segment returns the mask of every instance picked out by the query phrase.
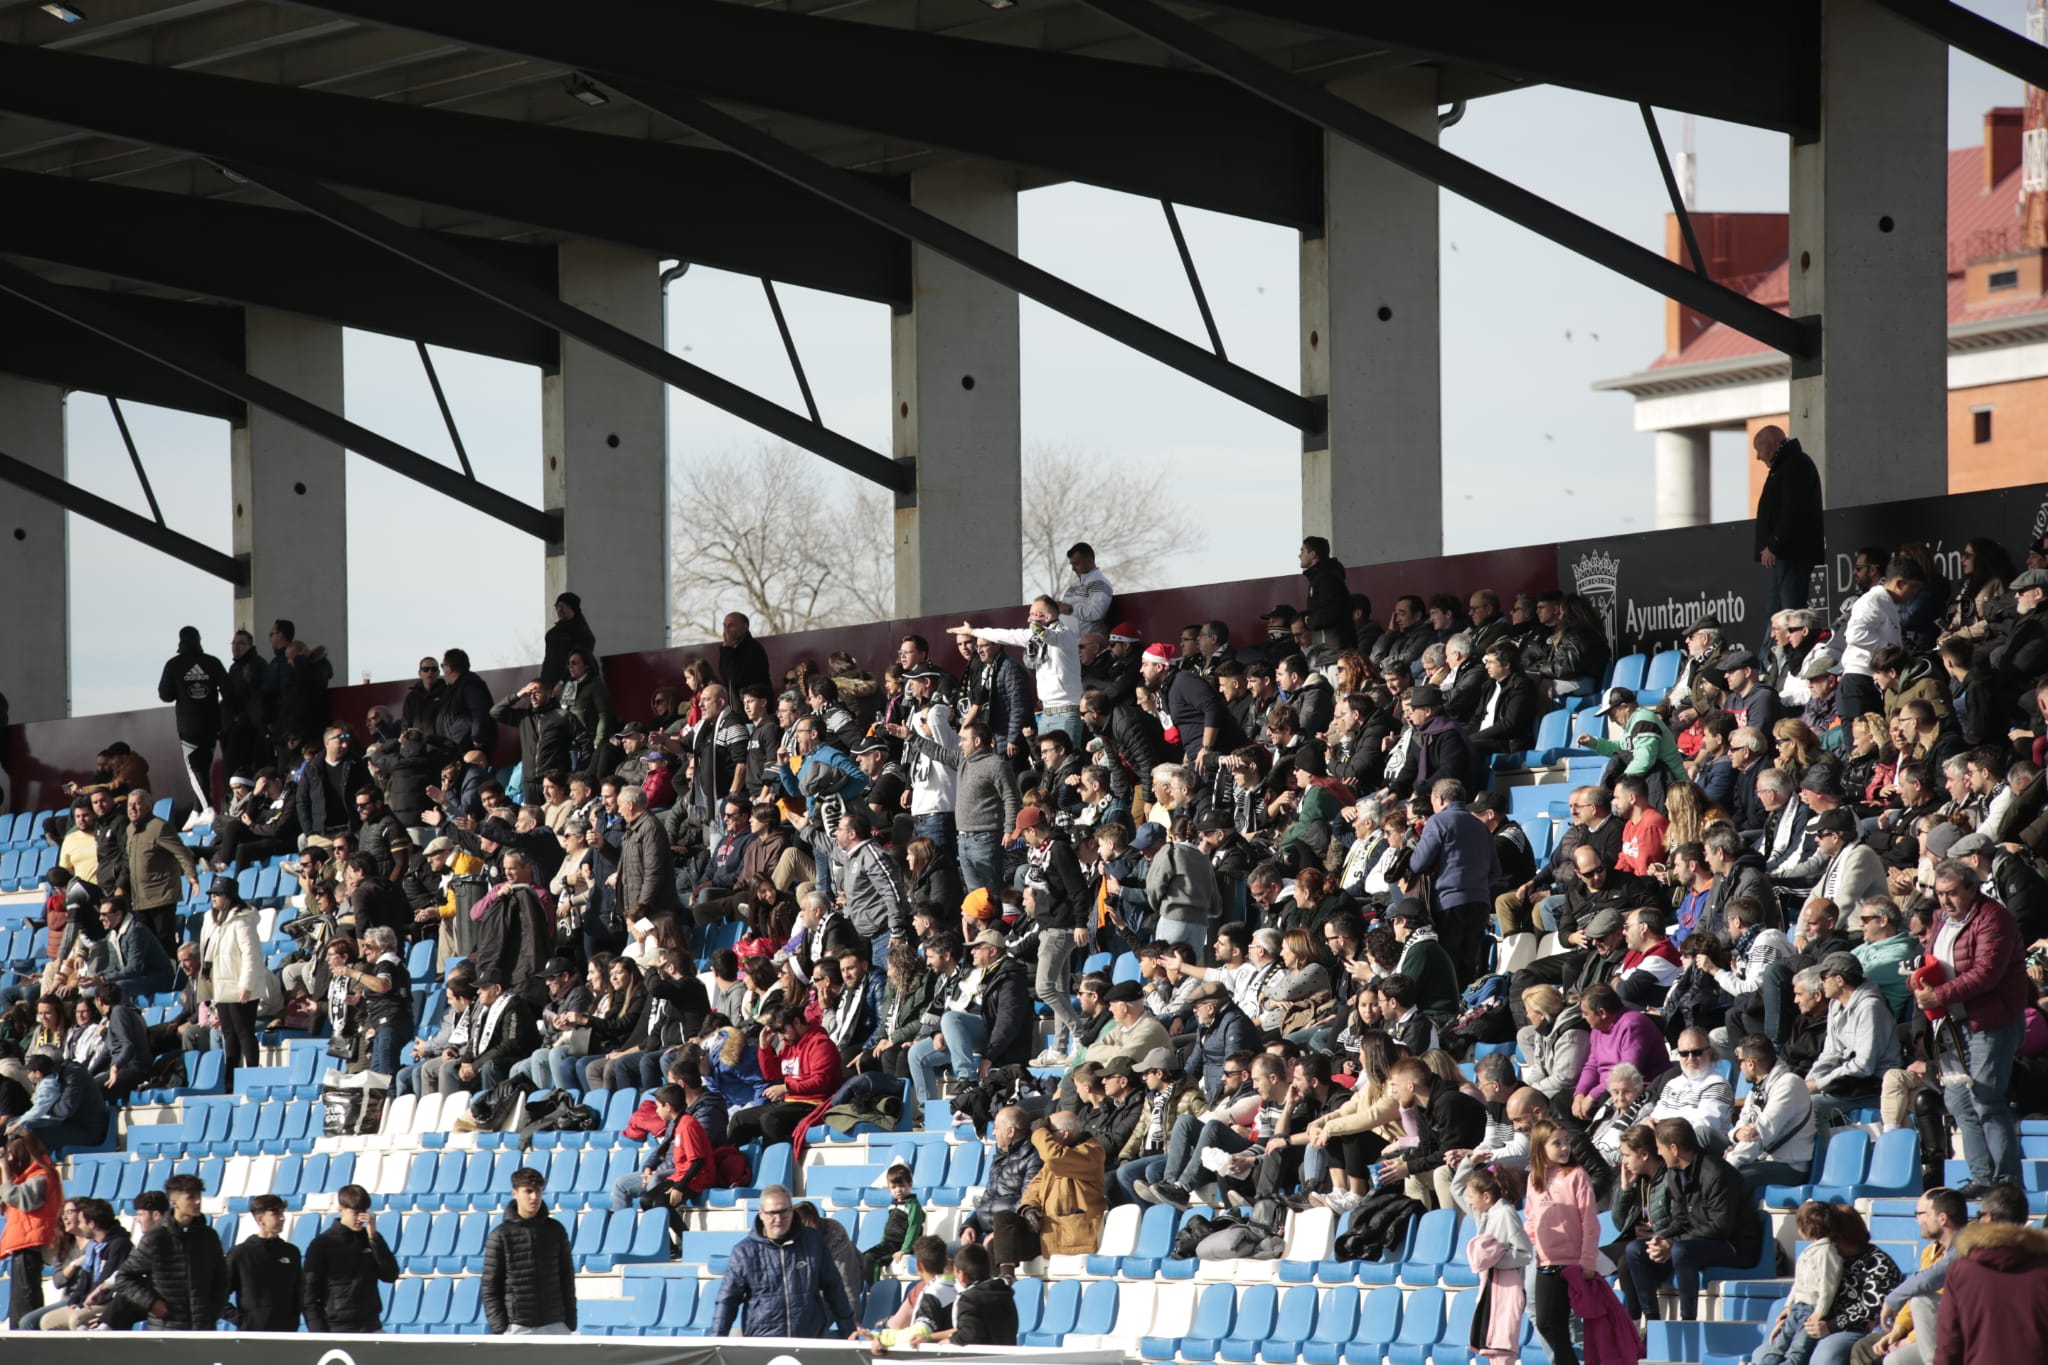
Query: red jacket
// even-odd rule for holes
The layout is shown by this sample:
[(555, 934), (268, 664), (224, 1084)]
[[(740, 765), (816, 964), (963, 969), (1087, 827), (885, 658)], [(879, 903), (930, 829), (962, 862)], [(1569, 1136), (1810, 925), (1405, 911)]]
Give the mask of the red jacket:
[(759, 1050), (760, 1071), (770, 1085), (779, 1083), (787, 1086), (786, 1101), (821, 1103), (831, 1098), (842, 1082), (842, 1061), (838, 1047), (822, 1029), (810, 1026), (793, 1048), (779, 1053), (764, 1043)]
[(665, 1145), (672, 1173), (670, 1179), (683, 1180), (684, 1188), (691, 1194), (700, 1193), (720, 1183), (717, 1179), (717, 1166), (708, 1137), (701, 1125), (692, 1117), (686, 1114), (679, 1118), (676, 1129)]
[[(2011, 911), (1985, 896), (1954, 944), (1954, 970), (1945, 982), (1933, 988), (1937, 999), (1944, 1006), (1961, 1003), (1967, 1012), (1969, 1028), (1974, 1031), (2003, 1027), (2019, 1017), (2028, 999), (2028, 984), (2018, 929)], [(1945, 916), (1938, 916), (1923, 944), (1930, 960)]]
[(1940, 1302), (1934, 1365), (1981, 1365), (1991, 1362), (2037, 1362), (2048, 1358), (2048, 1232), (2020, 1225), (1971, 1223), (1956, 1241), (1955, 1256)]

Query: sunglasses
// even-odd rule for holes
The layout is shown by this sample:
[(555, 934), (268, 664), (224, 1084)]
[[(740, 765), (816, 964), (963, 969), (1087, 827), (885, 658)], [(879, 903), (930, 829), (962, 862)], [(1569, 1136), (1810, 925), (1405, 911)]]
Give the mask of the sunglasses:
[(1689, 1050), (1681, 1049), (1676, 1054), (1681, 1058), (1693, 1058), (1702, 1056), (1706, 1054), (1704, 1049), (1693, 1049)]
[(1225, 1079), (1241, 1077), (1247, 1073), (1243, 1069), (1232, 1070), (1226, 1069), (1222, 1074)]

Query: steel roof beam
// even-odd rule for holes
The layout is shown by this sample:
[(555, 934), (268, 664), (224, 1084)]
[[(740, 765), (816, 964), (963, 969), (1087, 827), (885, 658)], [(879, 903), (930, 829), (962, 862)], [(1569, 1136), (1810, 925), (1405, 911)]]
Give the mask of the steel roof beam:
[(1083, 0), (1093, 8), (1315, 122), (1348, 141), (1548, 239), (1799, 360), (1818, 360), (1821, 344), (1820, 319), (1791, 319), (1449, 152), (1319, 87), (1301, 80), (1147, 0)]
[[(0, 219), (0, 252), (471, 352), (552, 369), (559, 359), (556, 332), (360, 241), (357, 237), (304, 213), (48, 175), (0, 170), (0, 201), (10, 208)], [(552, 293), (556, 284), (556, 253), (550, 248), (444, 234), (449, 247)]]
[(898, 493), (915, 492), (915, 470), (720, 377), (562, 300), (551, 290), (543, 290), (465, 254), (444, 239), (403, 226), (325, 186), (285, 172), (243, 163), (229, 163), (235, 172), (357, 236), (486, 299), (556, 329), (628, 365)]
[(303, 8), (517, 54), (537, 61), (688, 90), (696, 94), (1036, 169), (1110, 188), (1301, 228), (1321, 227), (1321, 143), (1314, 127), (1203, 74), (704, 0), (623, 0), (575, 11), (541, 0), (287, 0)]
[(95, 523), (236, 586), (246, 586), (250, 578), (247, 563), (173, 530), (4, 453), (0, 453), (0, 481), (46, 500)]
[(1524, 0), (1459, 0), (1457, 4), (1429, 5), (1400, 0), (1196, 0), (1202, 7), (1333, 35), (1383, 43), (1450, 62), (1491, 69), (1533, 83), (1545, 83), (1808, 137), (1818, 128), (1819, 5), (1809, 0), (1722, 0), (1707, 11), (1646, 6), (1635, 0), (1576, 0), (1570, 6), (1531, 4)]
[(1306, 433), (1319, 433), (1325, 426), (1325, 400), (1307, 397), (1230, 362), (1160, 326), (1131, 313), (886, 192), (845, 171), (832, 167), (691, 95), (670, 88), (609, 78), (609, 86), (644, 106), (691, 127), (805, 189), (908, 238), (989, 279)]
[[(240, 401), (12, 296), (0, 294), (0, 371), (70, 391), (95, 393), (239, 423), (245, 419), (246, 407)], [(145, 321), (176, 339), (181, 348), (209, 355), (223, 365), (242, 367), (244, 327), (242, 309), (76, 290), (96, 298), (120, 314)]]
[(1905, 21), (1956, 48), (1967, 53), (2038, 88), (2048, 88), (2048, 47), (1948, 0), (1876, 0)]
[(413, 450), (235, 366), (182, 348), (177, 339), (129, 317), (82, 292), (67, 290), (15, 264), (0, 261), (0, 290), (19, 298), (213, 388), (273, 414), (508, 525), (553, 544), (561, 539), (561, 513), (538, 510)]
[[(0, 110), (203, 157), (233, 157), (318, 179), (679, 259), (902, 306), (909, 302), (909, 252), (903, 241), (854, 215), (832, 208), (725, 153), (330, 94), (0, 43)], [(863, 178), (887, 193), (900, 193), (899, 182)]]

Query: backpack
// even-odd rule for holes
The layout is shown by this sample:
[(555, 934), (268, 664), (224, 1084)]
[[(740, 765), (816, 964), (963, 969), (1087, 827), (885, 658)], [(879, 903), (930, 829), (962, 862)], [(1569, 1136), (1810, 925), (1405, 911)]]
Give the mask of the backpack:
[(497, 1129), (514, 1110), (520, 1096), (531, 1093), (533, 1087), (525, 1078), (515, 1076), (500, 1082), (491, 1089), (473, 1098), (466, 1116), (474, 1131), (492, 1131)]
[(1185, 1219), (1179, 1228), (1169, 1253), (1170, 1259), (1196, 1259), (1199, 1245), (1215, 1231), (1215, 1225), (1207, 1215), (1196, 1214)]
[(1493, 974), (1479, 979), (1464, 991), (1456, 1019), (1444, 1033), (1445, 1047), (1456, 1056), (1466, 1056), (1474, 1044), (1508, 1042), (1515, 1037), (1513, 1019), (1507, 1003), (1509, 980), (1505, 974)]

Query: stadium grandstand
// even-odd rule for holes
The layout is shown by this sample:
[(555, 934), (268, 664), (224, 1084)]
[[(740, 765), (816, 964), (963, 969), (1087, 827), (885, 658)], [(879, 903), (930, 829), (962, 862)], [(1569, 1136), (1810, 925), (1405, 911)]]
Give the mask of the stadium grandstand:
[[(772, 1365), (954, 1350), (1054, 1363), (1999, 1365), (2048, 1353), (2048, 484), (1950, 492), (1944, 420), (1942, 95), (1951, 44), (2033, 82), (2017, 182), (2040, 205), (2042, 47), (1942, 0), (1727, 4), (1723, 21), (1608, 4), (1564, 25), (1538, 7), (1203, 0), (1194, 20), (1147, 0), (769, 6), (616, 0), (599, 24), (537, 0), (0, 4), (0, 362), (0, 468), (22, 525), (0, 544), (0, 666), (15, 693), (0, 830), (0, 1351), (253, 1362), (297, 1332), (323, 1365), (465, 1347)], [(1691, 330), (1785, 356), (1784, 395), (1739, 418), (1763, 470), (1753, 519), (1444, 557), (1435, 257), (1440, 187), (1671, 297)], [(1017, 297), (1031, 297), (1301, 431), (1304, 536), (1281, 577), (1120, 594), (1083, 540), (1043, 595), (1018, 603)], [(665, 650), (662, 395), (687, 391), (893, 491), (898, 616), (842, 629), (762, 637), (734, 610), (715, 644)], [(1641, 103), (1683, 241), (1690, 233), (1650, 103), (1787, 133), (1795, 142), (1782, 290), (1715, 280), (1696, 246), (1651, 253), (1437, 147), (1467, 101), (1538, 80)], [(1066, 177), (1283, 224), (1302, 232), (1303, 382), (1284, 388), (1028, 266), (1013, 254), (1018, 184)], [(414, 678), (349, 685), (342, 517), (304, 515), (351, 450), (545, 545), (551, 628), (532, 668), (475, 669), (454, 614), (422, 613)], [(701, 262), (895, 305), (890, 455), (701, 371), (657, 344), (662, 261)], [(547, 370), (546, 508), (533, 508), (338, 415), (344, 326), (524, 360)], [(223, 651), (149, 601), (120, 628), (164, 631), (159, 710), (67, 717), (65, 515), (86, 516), (236, 585), (236, 630)], [(232, 554), (64, 482), (62, 401), (70, 389), (225, 416), (236, 428)], [(1688, 434), (1669, 491), (1704, 489)]]

